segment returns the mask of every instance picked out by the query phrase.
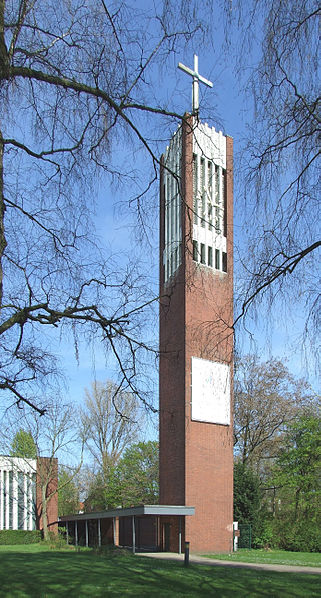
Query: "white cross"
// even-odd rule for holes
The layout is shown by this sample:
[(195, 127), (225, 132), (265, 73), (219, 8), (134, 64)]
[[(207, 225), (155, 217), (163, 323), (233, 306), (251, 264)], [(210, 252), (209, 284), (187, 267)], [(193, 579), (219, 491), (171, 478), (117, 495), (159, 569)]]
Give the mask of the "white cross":
[(178, 64), (178, 68), (179, 68), (188, 74), (193, 77), (192, 98), (193, 113), (198, 115), (199, 105), (199, 81), (211, 88), (213, 87), (213, 83), (200, 75), (198, 71), (198, 56), (194, 54), (194, 70), (192, 70), (181, 63)]

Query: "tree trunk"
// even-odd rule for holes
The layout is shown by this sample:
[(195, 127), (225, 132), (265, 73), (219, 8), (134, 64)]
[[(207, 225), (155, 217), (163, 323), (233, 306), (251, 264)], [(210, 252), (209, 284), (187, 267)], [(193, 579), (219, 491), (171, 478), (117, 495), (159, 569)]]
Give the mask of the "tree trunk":
[(295, 503), (294, 518), (295, 523), (298, 519), (299, 502), (300, 496), (301, 491), (299, 487), (295, 492)]

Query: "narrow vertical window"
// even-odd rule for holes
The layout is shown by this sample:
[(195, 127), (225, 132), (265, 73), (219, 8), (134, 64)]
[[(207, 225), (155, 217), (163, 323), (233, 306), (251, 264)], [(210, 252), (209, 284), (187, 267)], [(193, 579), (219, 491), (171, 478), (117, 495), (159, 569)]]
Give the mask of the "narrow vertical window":
[(164, 183), (164, 269), (165, 271), (164, 276), (164, 280), (167, 281), (168, 277), (168, 253), (169, 231), (169, 210), (168, 199), (169, 193), (168, 189), (169, 185), (169, 178), (167, 173), (165, 180), (166, 186)]
[(24, 483), (24, 475), (22, 472), (18, 472), (18, 505), (17, 503), (18, 511), (18, 529), (20, 530), (24, 529), (25, 510), (24, 507), (25, 494)]
[(211, 231), (213, 227), (213, 210), (212, 206), (213, 200), (213, 165), (211, 161), (208, 161), (207, 166), (208, 166), (207, 171), (207, 178), (208, 194), (207, 201), (208, 199), (207, 205), (208, 227)]
[(205, 209), (206, 203), (206, 198), (205, 177), (205, 159), (201, 157), (201, 164), (200, 162), (201, 170), (201, 192), (202, 204), (201, 211), (202, 209), (201, 218), (201, 226), (205, 228), (206, 212), (206, 207)]
[(3, 481), (2, 494), (3, 514), (3, 522), (2, 529), (6, 529), (6, 523), (7, 503), (7, 499), (6, 501), (7, 493), (7, 471), (3, 471)]
[(220, 223), (220, 211), (219, 207), (215, 207), (215, 229), (217, 233), (219, 233), (221, 232)]
[(203, 193), (205, 185), (205, 162), (204, 158), (201, 158), (200, 162), (201, 172), (201, 192)]
[(218, 204), (220, 203), (220, 179), (219, 166), (217, 165), (215, 165), (215, 203)]
[(213, 265), (213, 251), (211, 246), (208, 246), (208, 266), (212, 267)]
[(26, 513), (27, 519), (27, 526), (26, 526), (28, 530), (32, 529), (32, 483), (30, 474), (28, 474), (26, 478), (26, 483), (27, 487), (26, 491), (27, 499), (26, 503), (27, 515)]
[(208, 205), (208, 227), (211, 231), (213, 228), (213, 209), (212, 205), (209, 200)]
[(205, 261), (205, 246), (202, 242), (201, 245), (201, 251), (200, 260), (202, 264), (203, 264), (207, 263)]
[(206, 218), (206, 193), (207, 192), (203, 191), (202, 196), (202, 214), (201, 225), (204, 229), (205, 226)]
[(37, 515), (36, 502), (36, 474), (32, 474), (32, 508), (33, 506), (32, 513), (32, 529), (35, 530), (36, 528), (36, 519)]
[(215, 249), (215, 267), (216, 269), (220, 269), (220, 253), (219, 249)]
[(167, 185), (167, 189), (166, 208), (166, 228), (165, 245), (168, 251), (169, 240), (170, 238), (170, 205), (169, 192), (169, 188)]
[(198, 217), (197, 219), (198, 211), (197, 199), (198, 183), (198, 166), (197, 157), (194, 153), (193, 156), (193, 206), (194, 220), (194, 224), (198, 224)]
[(223, 207), (223, 233), (224, 237), (227, 237), (227, 193), (226, 174), (226, 170), (223, 170), (222, 183), (222, 187)]
[(222, 252), (222, 270), (225, 272), (227, 272), (227, 254), (226, 252)]
[(208, 190), (210, 199), (212, 200), (212, 162), (210, 161), (208, 161)]
[(196, 240), (193, 240), (193, 260), (197, 262), (198, 260), (198, 244)]
[(14, 499), (13, 494), (13, 471), (9, 471), (9, 529), (13, 529), (13, 503)]

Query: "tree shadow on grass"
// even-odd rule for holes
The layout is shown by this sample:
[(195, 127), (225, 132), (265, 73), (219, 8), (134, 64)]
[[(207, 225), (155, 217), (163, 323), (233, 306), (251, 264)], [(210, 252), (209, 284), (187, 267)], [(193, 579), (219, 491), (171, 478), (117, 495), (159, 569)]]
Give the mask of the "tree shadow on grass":
[(299, 597), (319, 597), (319, 576), (236, 569), (215, 566), (191, 565), (186, 569), (181, 563), (138, 558), (124, 552), (99, 555), (92, 552), (64, 552), (48, 551), (34, 554), (16, 551), (0, 553), (0, 597), (16, 598), (87, 597), (137, 596), (142, 597), (177, 597), (175, 596), (233, 598), (237, 597), (277, 597), (288, 598)]

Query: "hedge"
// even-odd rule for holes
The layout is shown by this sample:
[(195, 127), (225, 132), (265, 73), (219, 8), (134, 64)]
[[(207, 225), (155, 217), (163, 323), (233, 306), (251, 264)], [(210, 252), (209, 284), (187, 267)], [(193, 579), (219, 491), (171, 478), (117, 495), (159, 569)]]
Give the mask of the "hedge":
[(39, 543), (42, 538), (40, 530), (27, 531), (29, 530), (0, 530), (0, 545), (13, 545), (30, 544)]

